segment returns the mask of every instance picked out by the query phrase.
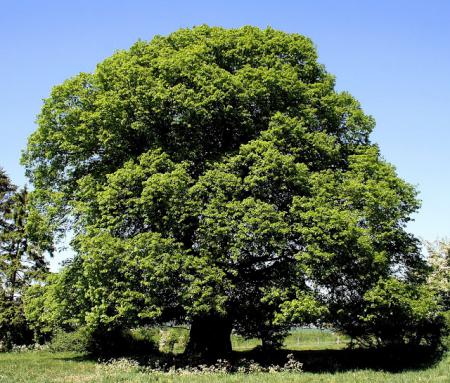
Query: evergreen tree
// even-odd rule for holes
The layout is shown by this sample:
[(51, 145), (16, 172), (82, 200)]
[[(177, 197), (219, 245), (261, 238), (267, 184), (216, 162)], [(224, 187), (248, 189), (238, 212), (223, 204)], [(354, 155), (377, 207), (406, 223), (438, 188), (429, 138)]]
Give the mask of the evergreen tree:
[(0, 240), (0, 339), (8, 349), (13, 344), (23, 344), (31, 341), (32, 334), (27, 325), (23, 308), (22, 296), (26, 288), (34, 281), (41, 278), (48, 270), (43, 251), (33, 240), (35, 235), (29, 235), (30, 226), (28, 224), (29, 212), (28, 193), (25, 187), (17, 191), (15, 187), (2, 170), (0, 174), (1, 184), (2, 201), (0, 215), (1, 219)]

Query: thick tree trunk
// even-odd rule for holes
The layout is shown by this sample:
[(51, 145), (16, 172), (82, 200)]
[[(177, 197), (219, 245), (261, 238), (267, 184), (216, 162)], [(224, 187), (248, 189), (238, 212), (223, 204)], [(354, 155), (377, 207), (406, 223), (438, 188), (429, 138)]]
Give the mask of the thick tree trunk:
[(206, 359), (213, 360), (224, 357), (230, 354), (232, 350), (231, 343), (231, 335), (232, 325), (230, 320), (216, 316), (205, 316), (194, 318), (191, 325), (189, 340), (184, 353), (190, 356), (197, 356)]

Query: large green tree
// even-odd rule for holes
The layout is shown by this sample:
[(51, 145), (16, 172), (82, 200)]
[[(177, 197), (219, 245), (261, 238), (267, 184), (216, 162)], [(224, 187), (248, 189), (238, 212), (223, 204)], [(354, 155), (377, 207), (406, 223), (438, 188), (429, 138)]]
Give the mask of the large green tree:
[(216, 355), (230, 350), (230, 330), (261, 338), (265, 347), (275, 347), (291, 324), (330, 323), (355, 337), (378, 336), (366, 326), (373, 297), (385, 292), (392, 279), (407, 286), (420, 283), (419, 273), (423, 266), (416, 239), (404, 230), (410, 216), (418, 207), (415, 189), (398, 177), (393, 167), (384, 161), (369, 137), (375, 122), (348, 93), (335, 92), (333, 78), (318, 61), (315, 49), (308, 37), (249, 26), (231, 30), (201, 26), (154, 38), (149, 42), (139, 41), (128, 50), (118, 52), (98, 65), (94, 73), (82, 73), (55, 87), (38, 117), (38, 128), (31, 136), (23, 157), (39, 206), (56, 228), (69, 227), (75, 232), (73, 245), (78, 253), (57, 280), (63, 321), (75, 326), (87, 326), (102, 334), (141, 324), (174, 321), (192, 324), (188, 352)]

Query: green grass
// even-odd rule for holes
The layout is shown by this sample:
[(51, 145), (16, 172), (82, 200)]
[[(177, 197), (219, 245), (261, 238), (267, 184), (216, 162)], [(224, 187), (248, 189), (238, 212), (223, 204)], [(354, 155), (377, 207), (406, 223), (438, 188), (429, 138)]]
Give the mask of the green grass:
[(124, 382), (197, 383), (217, 382), (230, 383), (244, 382), (255, 383), (262, 383), (266, 382), (277, 383), (285, 382), (308, 383), (316, 382), (329, 383), (384, 383), (389, 382), (398, 383), (440, 382), (445, 383), (450, 382), (450, 358), (446, 357), (435, 367), (424, 370), (395, 373), (367, 370), (352, 371), (335, 373), (267, 373), (245, 374), (183, 375), (153, 374), (117, 368), (108, 368), (91, 361), (80, 359), (79, 355), (67, 353), (51, 353), (39, 351), (41, 352), (8, 353), (0, 355), (0, 382), (14, 383), (83, 382), (102, 382), (107, 383)]
[[(315, 329), (306, 329), (294, 329), (286, 338), (284, 344), (284, 349), (295, 350), (335, 349), (343, 348), (347, 344), (348, 340), (345, 336), (339, 335), (331, 331)], [(188, 338), (188, 329), (181, 327), (162, 327), (160, 328), (141, 328), (133, 330), (133, 336), (138, 339), (149, 339), (158, 345), (161, 351), (166, 352), (172, 352), (176, 354), (182, 353)], [(244, 339), (243, 337), (233, 334), (231, 338), (233, 350), (238, 351), (245, 351), (250, 350), (261, 344), (261, 341), (257, 339)], [(166, 339), (166, 342), (161, 342), (162, 337)]]
[[(450, 382), (450, 356), (445, 356), (439, 363), (432, 367), (395, 373), (368, 369), (356, 369), (353, 362), (358, 358), (358, 352), (342, 350), (347, 340), (340, 335), (339, 342), (336, 334), (324, 330), (295, 330), (286, 338), (285, 349), (293, 350), (301, 361), (305, 360), (305, 370), (312, 371), (320, 370), (323, 362), (323, 371), (333, 371), (333, 363), (344, 360), (348, 362), (345, 371), (334, 372), (272, 373), (235, 374), (176, 375), (143, 372), (137, 367), (122, 365), (107, 366), (85, 358), (75, 353), (52, 353), (44, 351), (34, 351), (0, 354), (0, 383), (5, 383), (96, 382), (112, 383), (119, 382), (202, 383), (216, 382), (231, 383), (245, 382), (252, 383), (294, 383), (353, 383), (389, 383)], [(256, 340), (245, 340), (239, 337), (233, 336), (233, 343), (238, 355), (252, 356), (250, 349), (258, 344)], [(370, 361), (372, 354), (360, 354), (361, 360)], [(183, 330), (176, 330), (182, 338)], [(309, 366), (315, 366), (312, 370)]]
[[(295, 329), (287, 336), (284, 342), (284, 348), (290, 350), (305, 350), (328, 349), (341, 349), (347, 344), (348, 340), (345, 336), (339, 335), (331, 331), (314, 329)], [(233, 350), (240, 351), (250, 350), (261, 344), (260, 340), (256, 339), (251, 339), (247, 340), (237, 335), (232, 335), (232, 344)]]

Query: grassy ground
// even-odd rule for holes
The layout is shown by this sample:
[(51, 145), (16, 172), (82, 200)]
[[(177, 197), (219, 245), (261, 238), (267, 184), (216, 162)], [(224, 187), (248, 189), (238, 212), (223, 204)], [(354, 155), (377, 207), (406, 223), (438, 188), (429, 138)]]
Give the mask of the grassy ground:
[[(345, 339), (339, 338), (334, 334), (315, 330), (303, 330), (292, 333), (287, 339), (285, 347), (293, 351), (299, 359), (305, 361), (305, 373), (268, 373), (236, 374), (174, 375), (143, 372), (133, 365), (117, 363), (113, 365), (100, 364), (73, 353), (52, 353), (40, 351), (0, 354), (0, 382), (10, 383), (85, 382), (98, 382), (111, 383), (119, 382), (202, 383), (216, 382), (231, 383), (245, 382), (252, 383), (292, 383), (310, 383), (314, 382), (329, 383), (366, 383), (383, 383), (387, 382), (398, 383), (439, 382), (445, 383), (450, 382), (450, 356), (446, 356), (435, 366), (418, 370), (410, 370), (394, 373), (381, 370), (367, 369), (363, 363), (354, 363), (359, 357), (361, 361), (370, 362), (372, 356), (368, 354), (358, 356), (355, 352), (342, 349)], [(245, 351), (257, 344), (255, 342), (233, 337), (233, 345), (240, 349), (237, 354), (251, 357), (251, 351)], [(337, 366), (346, 366), (343, 371), (334, 372), (333, 363)], [(321, 370), (329, 372), (307, 372)], [(341, 364), (344, 360), (348, 364)]]
[[(324, 330), (302, 328), (294, 330), (287, 336), (284, 342), (284, 348), (291, 350), (306, 350), (329, 349), (341, 349), (347, 344), (348, 340), (345, 336), (339, 335), (330, 331)], [(145, 329), (138, 329), (133, 331), (136, 338), (150, 339), (159, 346), (160, 351), (178, 354), (182, 353), (188, 338), (188, 329), (181, 327), (164, 327), (157, 329), (153, 328)], [(248, 351), (262, 344), (259, 339), (246, 339), (235, 334), (231, 338), (233, 351)]]
[[(311, 329), (299, 329), (291, 332), (286, 338), (284, 342), (284, 348), (291, 350), (305, 350), (328, 349), (341, 349), (347, 344), (348, 340), (344, 336), (336, 334), (330, 331)], [(239, 336), (232, 336), (232, 344), (233, 350), (240, 351), (250, 350), (261, 344), (260, 340), (254, 339), (247, 340)]]
[(445, 383), (450, 382), (450, 358), (446, 357), (436, 366), (425, 370), (390, 373), (381, 371), (361, 370), (333, 373), (271, 373), (237, 374), (177, 375), (144, 373), (132, 368), (110, 367), (80, 359), (76, 354), (41, 352), (12, 353), (0, 355), (0, 382), (10, 383), (85, 382), (100, 382), (109, 383), (122, 382), (199, 383), (217, 382), (230, 383), (244, 382), (253, 383), (262, 383), (266, 382), (277, 383), (285, 382), (308, 383), (312, 382), (331, 383), (384, 383), (388, 382), (397, 383), (440, 382)]

